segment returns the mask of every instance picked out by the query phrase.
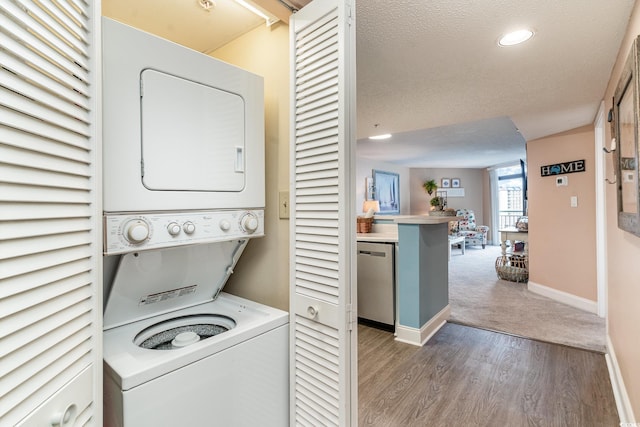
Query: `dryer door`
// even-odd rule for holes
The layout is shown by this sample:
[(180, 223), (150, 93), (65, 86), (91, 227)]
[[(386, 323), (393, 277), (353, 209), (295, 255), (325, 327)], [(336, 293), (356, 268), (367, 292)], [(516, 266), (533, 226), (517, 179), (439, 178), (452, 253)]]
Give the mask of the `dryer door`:
[(241, 192), (245, 185), (244, 163), (245, 137), (245, 107), (243, 98), (239, 95), (154, 70), (146, 69), (141, 73), (142, 182), (147, 189), (162, 191), (196, 191)]

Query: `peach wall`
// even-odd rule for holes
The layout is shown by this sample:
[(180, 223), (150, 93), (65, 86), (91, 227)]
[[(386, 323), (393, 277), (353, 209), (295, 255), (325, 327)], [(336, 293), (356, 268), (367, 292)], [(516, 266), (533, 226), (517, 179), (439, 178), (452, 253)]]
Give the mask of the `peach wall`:
[(237, 39), (212, 53), (212, 56), (264, 77), (265, 95), (265, 142), (266, 182), (265, 237), (252, 240), (247, 247), (224, 291), (287, 311), (289, 306), (289, 220), (278, 218), (278, 202), (279, 190), (289, 190), (289, 28), (280, 22), (269, 27), (263, 25)]
[[(594, 144), (595, 136), (593, 126), (588, 126), (571, 131), (527, 142), (527, 155), (528, 169), (530, 281), (538, 284), (593, 301), (597, 301), (596, 271), (595, 222), (595, 163)], [(586, 159), (586, 172), (567, 174), (568, 186), (556, 186), (555, 176), (541, 177), (540, 166), (577, 160)], [(574, 208), (570, 206), (570, 196), (578, 196), (578, 207)]]
[[(609, 336), (636, 420), (627, 421), (639, 421), (640, 411), (640, 244), (640, 237), (617, 228), (616, 190), (614, 185), (606, 185), (607, 255), (608, 306), (607, 327)], [(636, 4), (627, 28), (627, 32), (621, 46), (604, 98), (607, 110), (612, 107), (611, 100), (624, 63), (634, 38), (640, 33), (640, 7)], [(612, 164), (609, 160), (605, 176), (610, 177), (614, 175)], [(605, 126), (607, 146), (611, 136), (609, 126)]]

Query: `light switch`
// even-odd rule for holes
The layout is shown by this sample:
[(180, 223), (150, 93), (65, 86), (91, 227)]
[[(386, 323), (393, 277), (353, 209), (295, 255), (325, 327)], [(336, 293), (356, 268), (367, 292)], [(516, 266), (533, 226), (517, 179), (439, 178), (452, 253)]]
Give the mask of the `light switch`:
[(290, 210), (289, 191), (279, 191), (279, 219), (288, 219), (290, 216)]
[(573, 207), (578, 207), (578, 200), (577, 196), (571, 196), (570, 201), (570, 206)]

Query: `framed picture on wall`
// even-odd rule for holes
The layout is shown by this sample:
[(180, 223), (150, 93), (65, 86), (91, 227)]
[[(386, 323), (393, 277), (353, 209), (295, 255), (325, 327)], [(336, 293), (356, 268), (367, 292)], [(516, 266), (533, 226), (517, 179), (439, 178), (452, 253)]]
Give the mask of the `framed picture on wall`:
[(459, 178), (451, 178), (451, 187), (454, 188), (460, 188), (461, 185), (460, 180)]
[(400, 199), (399, 182), (399, 174), (395, 173), (378, 170), (373, 170), (373, 176), (375, 199), (379, 201), (380, 209), (379, 214), (399, 214), (400, 210), (399, 197)]
[(442, 178), (441, 181), (441, 188), (450, 188), (451, 186), (451, 180), (448, 178)]

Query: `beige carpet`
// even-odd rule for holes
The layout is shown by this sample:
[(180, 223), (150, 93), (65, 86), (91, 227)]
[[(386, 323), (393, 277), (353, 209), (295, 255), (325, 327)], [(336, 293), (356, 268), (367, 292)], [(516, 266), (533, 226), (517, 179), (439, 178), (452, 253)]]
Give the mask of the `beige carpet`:
[(496, 246), (488, 246), (484, 250), (479, 247), (466, 247), (466, 255), (461, 255), (461, 249), (453, 248), (451, 260), (449, 264), (449, 292), (452, 322), (498, 331), (549, 342), (601, 352), (606, 352), (604, 319), (590, 313), (566, 305), (528, 291), (525, 283), (517, 283), (498, 279), (494, 266), (495, 260), (500, 254), (500, 248)]

